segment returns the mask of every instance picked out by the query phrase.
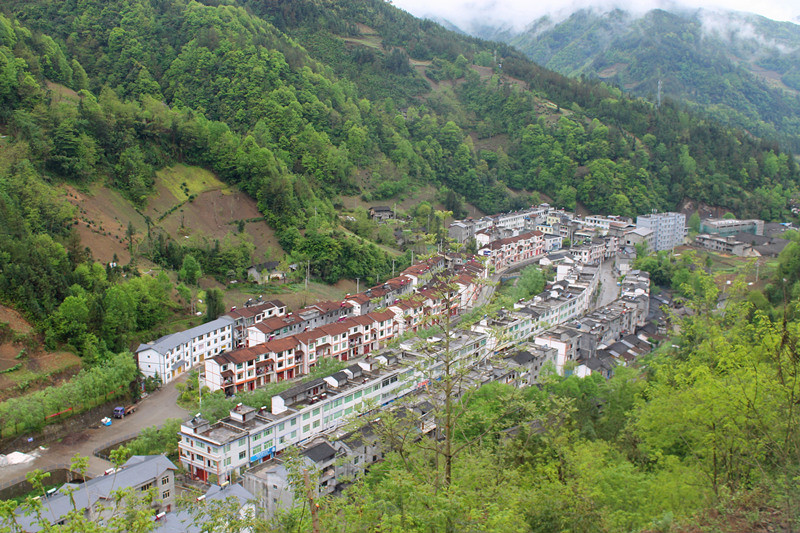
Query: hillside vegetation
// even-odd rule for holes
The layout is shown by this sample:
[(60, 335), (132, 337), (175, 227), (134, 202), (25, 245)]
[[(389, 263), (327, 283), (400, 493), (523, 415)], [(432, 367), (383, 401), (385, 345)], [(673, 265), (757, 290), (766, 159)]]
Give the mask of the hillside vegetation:
[(578, 11), (557, 24), (547, 17), (534, 22), (523, 33), (500, 35), (536, 62), (565, 75), (601, 79), (655, 103), (660, 79), (663, 98), (672, 98), (727, 125), (745, 129), (757, 136), (778, 140), (785, 148), (797, 152), (800, 148), (800, 25), (774, 21), (755, 15), (724, 11), (654, 10), (640, 17), (618, 9), (603, 13), (589, 10)]
[[(342, 229), (338, 212), (345, 197), (359, 195), (367, 202), (401, 201), (435, 187), (439, 202), (456, 217), (465, 213), (465, 201), (488, 213), (521, 207), (541, 193), (563, 207), (626, 215), (673, 208), (686, 197), (744, 215), (778, 220), (787, 216), (787, 200), (797, 192), (798, 165), (776, 145), (698, 117), (669, 103), (659, 109), (601, 84), (579, 82), (542, 69), (513, 50), (452, 33), (377, 1), (298, 1), (208, 5), (186, 0), (57, 3), (5, 1), (0, 22), (0, 127), (4, 133), (0, 158), (0, 268), (0, 296), (50, 328), (50, 343), (67, 343), (96, 360), (106, 345), (120, 350), (135, 331), (148, 332), (170, 313), (160, 302), (172, 301), (176, 313), (194, 297), (184, 290), (179, 303), (167, 279), (123, 280), (131, 298), (117, 301), (125, 313), (112, 319), (120, 271), (93, 266), (93, 250), (114, 244), (95, 256), (106, 260), (124, 245), (129, 254), (185, 277), (187, 263), (220, 280), (241, 277), (246, 266), (263, 256), (263, 243), (287, 263), (308, 261), (312, 277), (330, 284), (344, 278), (379, 279), (392, 273), (392, 254)], [(258, 251), (253, 240), (240, 234), (261, 224)], [(442, 234), (447, 212), (433, 218)], [(406, 253), (393, 266), (401, 269), (411, 259)], [(237, 190), (253, 199), (240, 204)], [(260, 216), (276, 233), (274, 243)]]
[[(794, 157), (779, 144), (710, 120), (668, 101), (658, 109), (603, 83), (574, 80), (542, 68), (511, 48), (451, 33), (430, 22), (418, 20), (380, 0), (209, 1), (175, 0), (8, 0), (0, 4), (0, 297), (29, 318), (48, 348), (74, 351), (87, 369), (67, 384), (0, 403), (0, 420), (5, 436), (42, 428), (52, 414), (71, 407), (76, 412), (125, 394), (138, 371), (128, 350), (136, 340), (158, 338), (195, 312), (201, 277), (211, 284), (237, 280), (258, 256), (256, 239), (242, 234), (268, 223), (287, 263), (304, 264), (316, 281), (384, 279), (408, 265), (411, 251), (397, 256), (390, 224), (377, 231), (383, 248), (368, 240), (375, 228), (363, 206), (398, 202), (429, 241), (443, 240), (448, 218), (463, 215), (465, 202), (486, 213), (521, 207), (541, 194), (560, 206), (631, 216), (691, 200), (770, 220), (789, 218), (787, 201), (796, 196), (800, 171)], [(418, 438), (418, 425), (340, 499), (319, 501), (324, 531), (673, 531), (722, 530), (796, 529), (800, 465), (798, 321), (800, 246), (794, 235), (763, 294), (733, 283), (720, 309), (718, 289), (702, 262), (660, 254), (636, 263), (683, 296), (688, 313), (661, 349), (640, 368), (620, 368), (613, 380), (551, 377), (539, 388), (489, 387), (465, 396), (456, 431), (449, 427), (447, 472), (435, 453), (442, 442)], [(224, 294), (217, 286), (205, 292), (205, 321), (224, 313)], [(284, 531), (311, 530), (307, 506), (276, 524)], [(129, 250), (127, 264), (98, 263), (109, 239)], [(149, 510), (139, 529), (156, 527)]]

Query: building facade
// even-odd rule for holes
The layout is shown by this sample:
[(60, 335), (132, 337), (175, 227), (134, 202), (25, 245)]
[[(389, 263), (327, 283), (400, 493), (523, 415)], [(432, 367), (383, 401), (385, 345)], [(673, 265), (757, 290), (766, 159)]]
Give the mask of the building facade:
[(636, 224), (637, 228), (646, 228), (654, 231), (653, 246), (652, 251), (672, 250), (683, 243), (686, 232), (686, 219), (684, 214), (672, 212), (666, 213), (654, 213), (650, 215), (637, 216)]
[(145, 377), (159, 377), (164, 384), (168, 383), (185, 372), (209, 358), (231, 349), (234, 345), (234, 333), (233, 329), (234, 319), (228, 316), (224, 316), (210, 322), (181, 332), (168, 335), (150, 343), (141, 344), (136, 350), (136, 354), (139, 367)]

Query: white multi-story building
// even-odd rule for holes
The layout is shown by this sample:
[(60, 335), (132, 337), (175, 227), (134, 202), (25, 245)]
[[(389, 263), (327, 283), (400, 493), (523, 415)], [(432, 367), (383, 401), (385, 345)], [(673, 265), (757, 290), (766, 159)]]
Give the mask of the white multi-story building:
[(153, 342), (141, 344), (136, 351), (139, 368), (145, 377), (154, 377), (159, 376), (164, 384), (168, 383), (180, 375), (209, 358), (231, 349), (233, 345), (233, 330), (234, 318), (224, 316), (205, 324), (180, 332), (164, 336)]
[(669, 213), (654, 213), (650, 215), (637, 216), (636, 227), (650, 229), (654, 232), (653, 243), (653, 251), (671, 250), (683, 243), (686, 232), (686, 224), (685, 215), (681, 213), (667, 212)]
[(585, 225), (599, 228), (601, 230), (601, 234), (606, 234), (609, 230), (612, 219), (599, 215), (592, 215), (584, 218), (583, 222)]
[(517, 236), (501, 239), (494, 241), (479, 251), (480, 255), (488, 258), (488, 264), (493, 266), (499, 271), (520, 262), (531, 259), (542, 254), (544, 245), (543, 236), (542, 232), (534, 230), (534, 231), (523, 233)]
[[(407, 343), (404, 349), (382, 352), (326, 377), (299, 384), (272, 397), (270, 410), (263, 408), (259, 410), (239, 404), (224, 418), (213, 425), (198, 416), (182, 424), (179, 451), (181, 462), (193, 478), (207, 481), (214, 476), (218, 482), (229, 481), (249, 467), (266, 459), (290, 446), (303, 442), (323, 432), (338, 428), (366, 409), (383, 406), (435, 379), (442, 363), (438, 354), (444, 349), (441, 339), (429, 339), (422, 349)], [(468, 331), (458, 331), (451, 334), (450, 351), (457, 356), (457, 361), (470, 365), (482, 359), (486, 353), (486, 335)]]

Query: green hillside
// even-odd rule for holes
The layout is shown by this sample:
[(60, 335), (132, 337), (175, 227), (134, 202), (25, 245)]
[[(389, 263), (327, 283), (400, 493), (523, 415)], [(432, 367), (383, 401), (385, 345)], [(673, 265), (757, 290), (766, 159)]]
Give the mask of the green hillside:
[[(669, 99), (659, 108), (600, 81), (569, 78), (538, 65), (513, 48), (450, 32), (429, 21), (420, 21), (381, 0), (65, 0), (5, 0), (0, 9), (0, 302), (27, 317), (47, 349), (75, 352), (86, 369), (73, 383), (0, 403), (0, 423), (9, 435), (43, 429), (46, 414), (71, 404), (85, 410), (127, 392), (138, 373), (130, 346), (217, 316), (225, 310), (223, 289), (235, 283), (238, 298), (262, 289), (240, 282), (260, 243), (288, 265), (305, 265), (311, 278), (341, 295), (343, 278), (376, 283), (407, 267), (414, 251), (395, 246), (393, 227), (367, 221), (365, 206), (377, 204), (398, 206), (410, 233), (446, 245), (446, 222), (467, 212), (495, 213), (528, 205), (542, 193), (559, 206), (630, 216), (675, 208), (687, 199), (770, 220), (789, 220), (800, 177), (797, 161), (778, 141), (709, 118)], [(473, 388), (499, 369), (487, 367), (463, 381), (461, 360), (442, 361), (442, 375), (428, 382), (434, 437), (423, 436), (415, 414), (385, 410), (363, 436), (384, 437), (385, 456), (336, 497), (306, 498), (305, 488), (295, 491), (301, 503), (272, 522), (241, 525), (237, 505), (219, 511), (190, 497), (190, 509), (212, 510), (213, 531), (598, 532), (796, 531), (798, 526), (800, 458), (799, 240), (789, 232), (787, 250), (772, 263), (743, 261), (716, 276), (720, 258), (662, 252), (633, 263), (676, 296), (674, 314), (650, 339), (661, 347), (613, 376), (544, 375), (539, 385), (517, 389), (502, 384)], [(117, 516), (118, 531), (150, 531), (158, 525), (150, 507)], [(588, 39), (613, 42), (614, 23), (592, 24), (588, 18), (581, 26)], [(446, 357), (452, 357), (448, 313), (437, 317)], [(508, 283), (543, 284), (542, 272), (527, 270)], [(286, 452), (286, 467), (302, 479), (307, 464)], [(15, 329), (0, 323), (0, 340), (16, 349)], [(549, 51), (567, 50), (567, 33), (550, 39)], [(14, 520), (14, 503), (3, 503), (2, 527)], [(512, 307), (519, 285), (492, 306)], [(693, 34), (669, 20), (677, 43)], [(601, 70), (623, 76), (622, 61), (613, 60)], [(575, 46), (573, 59), (587, 69), (592, 60)], [(751, 83), (730, 67), (730, 87)], [(781, 55), (761, 68), (780, 69)], [(108, 521), (90, 527), (101, 533), (112, 527)], [(204, 405), (221, 397), (203, 395)]]
[[(5, 134), (1, 163), (4, 239), (9, 239), (0, 288), (9, 300), (21, 302), (33, 317), (45, 318), (60, 304), (74, 281), (59, 269), (73, 270), (86, 256), (73, 227), (80, 216), (52, 184), (64, 183), (79, 190), (108, 186), (120, 192), (143, 216), (131, 230), (148, 238), (140, 256), (170, 270), (179, 270), (188, 254), (198, 259), (206, 273), (224, 278), (252, 260), (252, 249), (244, 244), (185, 241), (168, 209), (154, 177), (159, 170), (179, 164), (200, 166), (253, 198), (290, 262), (310, 260), (311, 275), (325, 282), (389, 275), (393, 262), (387, 253), (340, 230), (337, 208), (345, 196), (360, 195), (367, 202), (399, 200), (431, 186), (441, 191), (439, 200), (458, 217), (466, 201), (487, 214), (522, 207), (539, 192), (570, 209), (580, 202), (593, 212), (629, 215), (674, 208), (687, 198), (723, 207), (743, 216), (782, 219), (788, 215), (787, 202), (797, 191), (798, 166), (778, 145), (720, 125), (668, 103), (658, 108), (601, 84), (572, 80), (541, 68), (512, 49), (451, 32), (378, 1), (300, 1), (207, 5), (185, 0), (58, 3), (25, 0), (4, 2), (0, 30), (0, 127)], [(26, 241), (45, 238), (74, 250), (52, 274), (38, 275)], [(134, 240), (117, 228), (117, 243)]]
[(522, 33), (507, 37), (508, 41), (538, 63), (566, 75), (601, 79), (654, 102), (657, 97), (658, 83), (661, 79), (663, 96), (674, 99), (725, 124), (747, 130), (757, 136), (779, 140), (782, 145), (795, 152), (800, 149), (800, 53), (800, 26), (786, 22), (776, 22), (760, 16), (728, 12), (654, 10), (640, 17), (618, 9), (605, 13), (581, 9), (557, 24), (548, 18), (538, 20)]

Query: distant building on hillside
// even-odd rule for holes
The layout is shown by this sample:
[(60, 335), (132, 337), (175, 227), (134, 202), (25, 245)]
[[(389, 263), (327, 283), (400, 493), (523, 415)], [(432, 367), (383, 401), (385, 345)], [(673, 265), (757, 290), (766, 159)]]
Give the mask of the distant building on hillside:
[(373, 220), (382, 221), (395, 218), (393, 209), (388, 206), (372, 206), (369, 210), (369, 215)]
[(652, 251), (671, 250), (682, 244), (686, 233), (686, 218), (684, 214), (680, 213), (669, 212), (667, 213), (654, 213), (650, 215), (637, 216), (636, 224), (637, 228), (645, 228), (653, 230), (654, 234)]
[(738, 240), (733, 236), (724, 237), (718, 235), (698, 234), (694, 242), (701, 247), (718, 252), (739, 256), (749, 256), (754, 255), (752, 245)]
[(248, 278), (253, 280), (257, 283), (262, 284), (269, 281), (276, 280), (285, 280), (286, 273), (279, 268), (280, 263), (277, 261), (270, 261), (252, 265), (247, 270)]
[(719, 219), (709, 218), (701, 222), (700, 232), (711, 235), (717, 235), (723, 237), (731, 236), (740, 233), (748, 233), (760, 236), (764, 234), (764, 221), (756, 219), (745, 220), (731, 219)]

